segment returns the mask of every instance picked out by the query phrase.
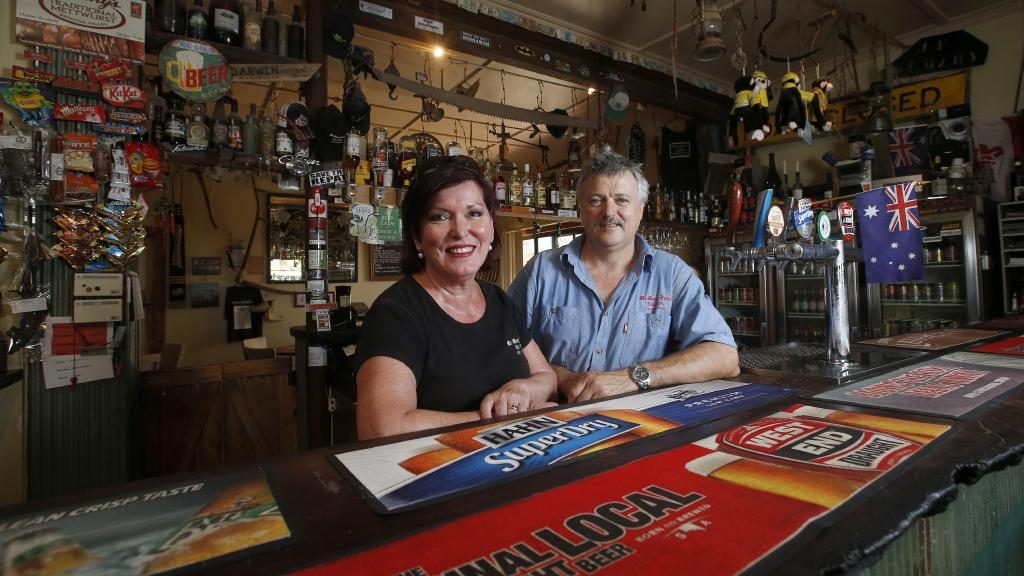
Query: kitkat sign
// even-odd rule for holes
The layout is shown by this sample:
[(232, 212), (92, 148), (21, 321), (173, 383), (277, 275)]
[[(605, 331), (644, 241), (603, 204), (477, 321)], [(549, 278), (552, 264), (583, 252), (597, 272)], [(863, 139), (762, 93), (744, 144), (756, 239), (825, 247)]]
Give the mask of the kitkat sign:
[(108, 103), (114, 106), (139, 109), (144, 107), (147, 95), (139, 87), (130, 84), (114, 83), (102, 85), (101, 94), (103, 99)]

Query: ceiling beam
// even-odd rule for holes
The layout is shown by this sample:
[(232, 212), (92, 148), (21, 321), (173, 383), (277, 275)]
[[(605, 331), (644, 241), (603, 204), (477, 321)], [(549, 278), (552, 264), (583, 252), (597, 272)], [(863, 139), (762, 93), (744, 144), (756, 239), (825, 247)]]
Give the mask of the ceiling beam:
[[(354, 24), (423, 42), (429, 45), (440, 43), (447, 49), (466, 53), (581, 85), (602, 86), (609, 88), (617, 82), (625, 85), (633, 100), (679, 112), (692, 117), (718, 124), (723, 122), (731, 108), (732, 98), (679, 81), (679, 95), (675, 98), (671, 76), (627, 62), (622, 62), (590, 50), (480, 14), (467, 11), (447, 2), (437, 2), (428, 8), (415, 6), (394, 0), (378, 0), (374, 2), (391, 10), (391, 19), (360, 11), (357, 0), (349, 0), (348, 4)], [(443, 35), (415, 28), (415, 16), (443, 22)]]

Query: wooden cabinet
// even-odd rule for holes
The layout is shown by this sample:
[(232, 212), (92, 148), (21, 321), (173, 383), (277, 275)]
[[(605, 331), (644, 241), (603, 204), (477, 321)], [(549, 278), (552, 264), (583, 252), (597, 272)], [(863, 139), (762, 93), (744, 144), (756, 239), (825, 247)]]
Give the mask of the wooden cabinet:
[(295, 388), (288, 383), (292, 360), (286, 358), (274, 358), (164, 371), (142, 373), (143, 427), (145, 438), (145, 474), (149, 476), (210, 469), (253, 462), (297, 450), (295, 410)]

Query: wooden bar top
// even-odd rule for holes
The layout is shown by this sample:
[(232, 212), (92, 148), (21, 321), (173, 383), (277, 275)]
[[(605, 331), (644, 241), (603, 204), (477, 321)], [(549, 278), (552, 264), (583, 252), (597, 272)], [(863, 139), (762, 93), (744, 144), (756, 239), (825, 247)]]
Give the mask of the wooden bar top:
[[(384, 515), (375, 512), (359, 493), (358, 489), (331, 464), (330, 457), (355, 445), (319, 449), (267, 462), (262, 466), (293, 529), (293, 537), (285, 544), (247, 555), (227, 564), (217, 562), (198, 566), (188, 573), (219, 575), (224, 573), (277, 574), (313, 566), (435, 527), (458, 518), (516, 501), (693, 441), (797, 402), (855, 412), (884, 413), (880, 411), (810, 400), (808, 396), (830, 388), (819, 382), (792, 378), (782, 379), (744, 374), (735, 380), (780, 385), (800, 390), (801, 399), (792, 397), (706, 424), (603, 451), (600, 455), (550, 469), (519, 480), (406, 512)], [(819, 532), (809, 540), (787, 543), (755, 570), (786, 574), (817, 574), (863, 567), (865, 562), (884, 552), (885, 547), (917, 519), (943, 510), (958, 494), (958, 485), (973, 483), (986, 474), (1019, 462), (1024, 451), (1024, 385), (1006, 394), (967, 421), (959, 422), (913, 415), (913, 419), (956, 425), (954, 432), (895, 474), (887, 475), (884, 487), (867, 496), (859, 495), (828, 517), (838, 524)], [(156, 478), (85, 494), (30, 503), (0, 510), (0, 518), (9, 516), (185, 479), (198, 480), (215, 474)], [(389, 441), (425, 435), (421, 433), (393, 439)], [(383, 441), (357, 445), (363, 448)]]

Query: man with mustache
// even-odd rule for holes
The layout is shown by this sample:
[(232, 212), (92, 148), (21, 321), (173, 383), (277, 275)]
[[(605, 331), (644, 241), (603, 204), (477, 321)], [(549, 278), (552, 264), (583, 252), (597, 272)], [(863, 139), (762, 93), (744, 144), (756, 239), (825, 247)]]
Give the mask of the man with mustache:
[(540, 253), (521, 270), (508, 292), (524, 312), (527, 325), (558, 375), (560, 393), (570, 402), (579, 402), (637, 390), (739, 375), (737, 346), (725, 321), (713, 305), (696, 273), (676, 255), (652, 248), (638, 232), (649, 189), (641, 167), (606, 147), (593, 151), (580, 174), (577, 187), (583, 234), (567, 245)]

